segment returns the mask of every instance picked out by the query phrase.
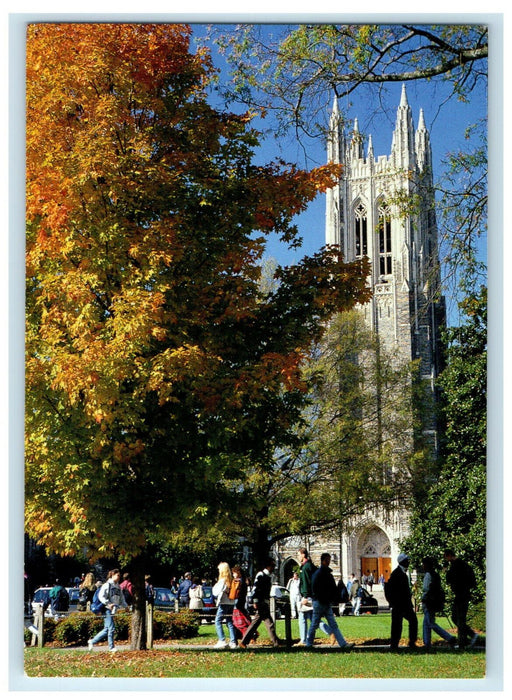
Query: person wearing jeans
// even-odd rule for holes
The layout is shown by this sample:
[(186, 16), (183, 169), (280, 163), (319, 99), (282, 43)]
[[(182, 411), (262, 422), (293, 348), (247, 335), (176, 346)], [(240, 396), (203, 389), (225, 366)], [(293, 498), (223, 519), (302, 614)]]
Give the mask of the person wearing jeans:
[(99, 599), (105, 605), (104, 622), (104, 628), (93, 638), (88, 640), (88, 648), (91, 652), (95, 643), (107, 638), (109, 651), (113, 652), (117, 651), (114, 642), (115, 629), (114, 618), (116, 610), (120, 607), (128, 607), (122, 591), (120, 585), (121, 574), (118, 568), (109, 572), (108, 579), (106, 583), (102, 585), (99, 594)]
[[(215, 621), (215, 627), (218, 638), (215, 648), (237, 648), (236, 634), (232, 619), (234, 607), (236, 600), (230, 598), (230, 592), (233, 581), (233, 577), (229, 565), (225, 562), (221, 562), (218, 566), (219, 578), (212, 591), (217, 601), (218, 606)], [(222, 622), (224, 620), (228, 629), (230, 639), (229, 644), (226, 640)]]
[(320, 625), (321, 619), (325, 618), (327, 622), (325, 631), (333, 636), (341, 649), (349, 651), (355, 645), (347, 642), (339, 628), (330, 603), (337, 600), (337, 587), (329, 565), (331, 560), (330, 554), (326, 553), (321, 555), (321, 567), (313, 574), (312, 581), (313, 611), (311, 625), (306, 640), (305, 648), (312, 648), (314, 641), (316, 631)]

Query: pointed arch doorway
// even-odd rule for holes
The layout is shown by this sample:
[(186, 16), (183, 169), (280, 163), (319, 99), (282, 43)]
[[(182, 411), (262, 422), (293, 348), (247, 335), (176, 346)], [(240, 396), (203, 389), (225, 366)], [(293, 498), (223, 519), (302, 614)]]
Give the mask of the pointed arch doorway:
[(376, 525), (372, 525), (364, 530), (360, 535), (358, 544), (360, 567), (361, 575), (368, 575), (372, 573), (376, 584), (383, 577), (386, 582), (391, 572), (391, 545), (389, 539), (383, 530)]

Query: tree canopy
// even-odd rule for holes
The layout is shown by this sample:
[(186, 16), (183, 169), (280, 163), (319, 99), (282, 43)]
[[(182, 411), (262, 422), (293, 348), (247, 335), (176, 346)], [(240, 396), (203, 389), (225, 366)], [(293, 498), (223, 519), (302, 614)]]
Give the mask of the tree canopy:
[(305, 386), (301, 370), (304, 354), (322, 335), (326, 318), (367, 299), (367, 263), (345, 264), (335, 250), (325, 249), (290, 268), (276, 270), (279, 285), (264, 294), (258, 285), (266, 236), (274, 231), (291, 246), (298, 240), (293, 218), (316, 194), (332, 184), (337, 172), (332, 165), (306, 172), (284, 163), (253, 164), (258, 137), (247, 113), (236, 115), (211, 108), (204, 91), (214, 73), (207, 51), (190, 52), (190, 28), (177, 24), (31, 24), (27, 41), (27, 297), (26, 352), (26, 522), (27, 532), (50, 551), (70, 554), (88, 546), (90, 554), (133, 557), (143, 552), (147, 542), (186, 532), (190, 523), (209, 525), (228, 515), (237, 498), (229, 487), (256, 458), (261, 464), (277, 447), (287, 444), (304, 402)]

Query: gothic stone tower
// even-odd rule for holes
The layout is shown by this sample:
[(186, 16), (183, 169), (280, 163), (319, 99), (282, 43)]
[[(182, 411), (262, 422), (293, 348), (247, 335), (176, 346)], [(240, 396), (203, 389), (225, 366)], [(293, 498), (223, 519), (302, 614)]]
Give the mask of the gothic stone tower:
[[(328, 161), (344, 166), (338, 184), (327, 193), (326, 210), (326, 243), (340, 248), (347, 262), (366, 255), (371, 263), (370, 285), (373, 292), (372, 300), (360, 309), (367, 322), (377, 334), (380, 344), (396, 358), (397, 365), (418, 359), (421, 377), (435, 399), (434, 381), (440, 369), (439, 330), (444, 321), (443, 301), (436, 301), (439, 279), (437, 228), (433, 203), (432, 157), (429, 134), (421, 110), (416, 131), (403, 85), (394, 128), (390, 155), (375, 158), (370, 135), (365, 155), (363, 141), (356, 119), (352, 131), (347, 138), (336, 99), (331, 113), (328, 143)], [(407, 534), (408, 515), (403, 510), (390, 513), (373, 511), (364, 513), (349, 523), (344, 523), (337, 538), (317, 538), (305, 543), (317, 558), (324, 548), (333, 554), (333, 571), (344, 576), (372, 571), (377, 580), (381, 574), (387, 577), (396, 564), (399, 540)], [(291, 568), (296, 552), (296, 542), (284, 547), (279, 555), (283, 575)], [(437, 433), (435, 419), (426, 417), (424, 433), (435, 455), (437, 451)]]

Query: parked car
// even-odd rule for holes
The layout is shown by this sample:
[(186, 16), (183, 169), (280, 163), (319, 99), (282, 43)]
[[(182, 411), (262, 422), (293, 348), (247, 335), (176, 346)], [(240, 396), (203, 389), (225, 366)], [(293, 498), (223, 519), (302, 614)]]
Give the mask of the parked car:
[(155, 609), (159, 610), (170, 611), (174, 611), (175, 605), (176, 595), (168, 588), (158, 587), (154, 587), (154, 605)]
[[(276, 619), (283, 618), (285, 615), (285, 605), (290, 603), (289, 591), (283, 586), (277, 584), (273, 584), (271, 590), (271, 598), (275, 598), (275, 613)], [(252, 601), (252, 595), (248, 594), (247, 601), (247, 609), (250, 615), (255, 615), (255, 610)]]
[[(51, 608), (49, 594), (53, 587), (39, 587), (34, 593), (32, 601), (32, 609), (35, 613), (36, 606), (42, 605), (45, 609), (45, 616), (49, 617), (53, 615)], [(69, 596), (69, 610), (71, 611), (76, 610), (79, 594), (79, 588), (68, 588), (67, 586), (66, 590)]]
[(69, 609), (72, 610), (76, 610), (76, 608), (79, 598), (79, 592), (80, 594), (79, 588), (75, 587), (66, 588), (66, 589), (69, 595)]

